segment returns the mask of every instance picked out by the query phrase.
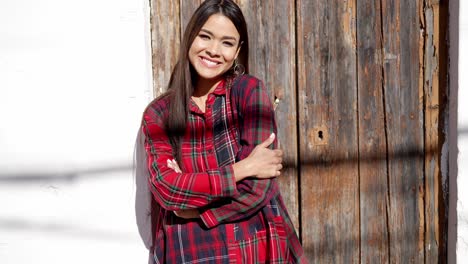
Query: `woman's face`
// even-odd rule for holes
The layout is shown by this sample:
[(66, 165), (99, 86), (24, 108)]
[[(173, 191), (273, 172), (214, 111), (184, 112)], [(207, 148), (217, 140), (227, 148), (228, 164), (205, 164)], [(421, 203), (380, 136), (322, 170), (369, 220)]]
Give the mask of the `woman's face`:
[(220, 14), (214, 14), (207, 20), (194, 40), (189, 50), (189, 58), (190, 62), (198, 74), (199, 78), (210, 79), (218, 78), (231, 68), (240, 50), (239, 43), (240, 35), (236, 28), (230, 19)]

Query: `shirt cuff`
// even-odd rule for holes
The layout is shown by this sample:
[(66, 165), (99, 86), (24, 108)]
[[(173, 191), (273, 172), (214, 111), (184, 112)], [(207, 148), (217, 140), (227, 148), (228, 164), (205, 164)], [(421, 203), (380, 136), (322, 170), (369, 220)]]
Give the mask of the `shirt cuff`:
[(201, 213), (200, 216), (201, 219), (207, 228), (211, 228), (217, 226), (219, 223), (214, 214), (210, 209), (208, 209)]

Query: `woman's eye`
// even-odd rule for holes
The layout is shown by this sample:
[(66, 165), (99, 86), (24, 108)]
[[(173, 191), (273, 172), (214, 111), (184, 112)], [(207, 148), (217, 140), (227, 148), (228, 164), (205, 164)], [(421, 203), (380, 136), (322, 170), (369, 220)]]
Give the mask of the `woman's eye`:
[(223, 42), (224, 45), (228, 47), (230, 47), (234, 46), (234, 43), (230, 42)]
[(209, 38), (209, 36), (208, 35), (200, 34), (199, 37), (204, 40), (208, 40)]

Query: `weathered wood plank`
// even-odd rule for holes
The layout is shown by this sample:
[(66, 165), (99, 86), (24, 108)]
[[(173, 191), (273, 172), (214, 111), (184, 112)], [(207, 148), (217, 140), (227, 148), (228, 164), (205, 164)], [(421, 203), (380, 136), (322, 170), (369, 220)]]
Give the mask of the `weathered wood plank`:
[(358, 0), (357, 5), (358, 83), (359, 146), (360, 186), (360, 207), (361, 263), (387, 263), (389, 259), (388, 230), (387, 214), (389, 214), (387, 180), (387, 163), (386, 159), (387, 149), (382, 88), (383, 84), (382, 69), (382, 42), (380, 1), (368, 0)]
[(179, 5), (177, 1), (155, 0), (151, 0), (150, 4), (151, 28), (151, 36), (153, 75), (153, 83), (154, 95), (157, 96), (163, 93), (167, 88), (172, 70), (177, 60), (178, 56), (180, 42), (179, 19)]
[(426, 263), (446, 263), (445, 252), (446, 241), (445, 224), (446, 217), (443, 201), (445, 195), (442, 186), (442, 181), (440, 167), (441, 142), (443, 142), (443, 133), (442, 129), (444, 120), (441, 119), (443, 107), (446, 103), (443, 97), (447, 88), (446, 77), (447, 72), (446, 65), (447, 47), (445, 41), (445, 33), (447, 29), (444, 22), (448, 15), (447, 6), (447, 1), (436, 1), (422, 0), (421, 15), (422, 27), (424, 34), (423, 67), (423, 81), (421, 85), (424, 91), (425, 117), (425, 220), (425, 239)]
[(204, 0), (180, 0), (180, 8), (181, 6), (180, 13), (180, 25), (181, 37), (182, 37), (185, 31), (185, 29), (190, 19), (195, 11), (203, 1)]
[(390, 263), (424, 263), (424, 192), (424, 153), (423, 102), (419, 99), (424, 96), (419, 87), (419, 11), (418, 1), (382, 0), (382, 27), (383, 47), (382, 51), (383, 63), (386, 128), (388, 151), (388, 184), (389, 192), (388, 221), (390, 240)]
[(299, 197), (297, 164), (298, 166), (296, 103), (296, 91), (295, 42), (295, 10), (293, 1), (260, 1), (238, 0), (237, 2), (242, 9), (248, 25), (250, 41), (249, 51), (250, 55), (249, 64), (251, 73), (263, 80), (273, 100), (278, 97), (279, 103), (276, 109), (276, 115), (278, 127), (278, 135), (281, 147), (284, 151), (284, 168), (279, 179), (282, 194), (295, 228), (299, 231)]
[(355, 29), (356, 9), (354, 1), (319, 1), (297, 0), (297, 36), (299, 133), (302, 225), (302, 242), (308, 258), (312, 263), (359, 263), (359, 196), (357, 116), (356, 112), (357, 96), (356, 63), (356, 33)]

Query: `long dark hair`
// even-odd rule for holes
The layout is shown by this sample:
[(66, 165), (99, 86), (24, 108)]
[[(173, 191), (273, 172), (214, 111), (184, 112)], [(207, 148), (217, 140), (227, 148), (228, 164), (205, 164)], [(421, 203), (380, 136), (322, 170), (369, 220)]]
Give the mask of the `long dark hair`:
[(169, 98), (169, 115), (166, 124), (166, 131), (171, 140), (172, 145), (176, 155), (180, 161), (180, 138), (183, 136), (186, 129), (189, 110), (188, 107), (191, 96), (194, 90), (194, 83), (197, 77), (197, 73), (193, 68), (189, 60), (189, 50), (194, 40), (209, 17), (215, 14), (220, 14), (225, 16), (232, 21), (240, 36), (239, 45), (241, 45), (237, 60), (239, 64), (243, 65), (245, 69), (245, 73), (248, 73), (248, 54), (249, 50), (248, 39), (247, 26), (242, 12), (238, 5), (231, 0), (205, 0), (197, 9), (192, 16), (185, 30), (180, 47), (179, 58), (172, 72), (168, 87), (167, 95)]

